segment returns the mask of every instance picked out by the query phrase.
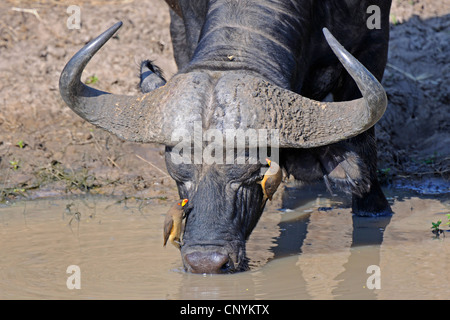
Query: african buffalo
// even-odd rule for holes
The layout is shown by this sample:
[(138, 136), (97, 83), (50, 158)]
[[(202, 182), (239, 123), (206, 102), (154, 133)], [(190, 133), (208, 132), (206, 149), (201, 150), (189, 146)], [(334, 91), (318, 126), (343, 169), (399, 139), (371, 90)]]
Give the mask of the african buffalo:
[[(261, 186), (261, 168), (267, 165), (265, 160), (245, 163), (173, 162), (174, 156), (180, 156), (179, 141), (171, 136), (177, 129), (188, 134), (195, 131), (195, 126), (223, 133), (227, 130), (276, 129), (279, 164), (287, 174), (303, 182), (324, 180), (328, 187), (335, 185), (352, 194), (352, 211), (359, 215), (378, 215), (391, 213), (391, 209), (380, 187), (376, 174), (377, 160), (374, 125), (384, 113), (387, 103), (386, 95), (380, 83), (386, 63), (388, 46), (390, 1), (386, 0), (166, 0), (170, 7), (171, 22), (170, 26), (175, 58), (180, 71), (166, 83), (157, 67), (145, 60), (141, 66), (141, 95), (129, 96), (111, 94), (88, 87), (80, 81), (82, 71), (90, 59), (120, 27), (118, 23), (85, 46), (68, 62), (60, 77), (60, 93), (69, 107), (85, 120), (126, 140), (146, 143), (153, 142), (165, 145), (167, 170), (177, 184), (180, 198), (190, 199), (185, 207), (185, 228), (181, 248), (182, 260), (187, 271), (197, 273), (227, 273), (246, 269), (245, 243), (263, 212), (265, 201)], [(380, 28), (367, 28), (368, 7), (375, 5), (379, 10)], [(330, 92), (335, 102), (322, 102)], [(191, 156), (192, 149), (185, 147), (183, 156)], [(201, 133), (199, 138), (204, 148), (206, 142)]]

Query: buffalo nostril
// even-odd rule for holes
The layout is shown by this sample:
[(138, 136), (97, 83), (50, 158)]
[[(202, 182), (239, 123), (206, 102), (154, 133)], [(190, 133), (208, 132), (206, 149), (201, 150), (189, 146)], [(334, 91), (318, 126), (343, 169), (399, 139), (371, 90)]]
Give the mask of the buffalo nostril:
[(233, 264), (228, 255), (226, 254), (214, 251), (194, 251), (194, 252), (186, 254), (184, 258), (187, 269), (191, 272), (196, 273), (230, 273), (233, 269)]
[(226, 273), (230, 272), (232, 268), (231, 267), (230, 261), (225, 262), (221, 267), (220, 270), (222, 273)]

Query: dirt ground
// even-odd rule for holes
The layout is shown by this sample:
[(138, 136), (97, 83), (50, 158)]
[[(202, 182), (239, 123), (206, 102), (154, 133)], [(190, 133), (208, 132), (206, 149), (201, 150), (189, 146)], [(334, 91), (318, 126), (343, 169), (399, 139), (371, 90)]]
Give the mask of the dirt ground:
[[(85, 72), (83, 81), (93, 81), (92, 86), (119, 94), (134, 94), (138, 92), (138, 66), (141, 59), (153, 59), (169, 79), (177, 70), (173, 57), (169, 29), (169, 12), (164, 0), (107, 0), (78, 1), (81, 11), (81, 29), (68, 29), (67, 22), (70, 15), (66, 10), (74, 1), (56, 0), (5, 0), (0, 3), (0, 201), (21, 196), (30, 198), (90, 192), (160, 199), (171, 199), (177, 196), (176, 187), (165, 168), (162, 146), (140, 144), (125, 142), (87, 123), (73, 113), (63, 102), (58, 91), (59, 74), (71, 56), (86, 43), (117, 21), (122, 20), (124, 25), (118, 34), (92, 59)], [(391, 37), (389, 59), (383, 82), (389, 97), (388, 111), (377, 125), (379, 152), (379, 172), (382, 183), (390, 183), (399, 178), (417, 179), (441, 176), (448, 181), (450, 173), (450, 0), (393, 0), (391, 15)]]

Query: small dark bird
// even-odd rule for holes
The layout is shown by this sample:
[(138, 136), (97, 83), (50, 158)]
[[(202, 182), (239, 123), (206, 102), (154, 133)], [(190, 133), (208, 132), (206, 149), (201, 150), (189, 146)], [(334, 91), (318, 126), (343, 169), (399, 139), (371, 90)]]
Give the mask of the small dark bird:
[(184, 198), (183, 200), (173, 205), (171, 209), (167, 212), (164, 223), (164, 228), (163, 232), (164, 240), (164, 245), (165, 247), (168, 239), (176, 248), (180, 249), (181, 245), (180, 239), (182, 230), (183, 208), (189, 200)]
[(269, 168), (266, 172), (261, 182), (261, 186), (264, 194), (263, 204), (267, 199), (271, 200), (282, 180), (282, 171), (280, 167), (277, 163), (267, 159), (266, 160), (269, 166)]

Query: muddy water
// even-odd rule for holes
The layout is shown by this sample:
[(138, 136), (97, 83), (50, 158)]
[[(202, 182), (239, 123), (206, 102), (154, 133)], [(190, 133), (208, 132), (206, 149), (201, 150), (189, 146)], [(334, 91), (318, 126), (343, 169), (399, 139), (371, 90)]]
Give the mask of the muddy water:
[[(0, 299), (269, 299), (406, 299), (410, 298), (437, 299), (450, 299), (450, 233), (437, 239), (430, 231), (431, 223), (441, 219), (445, 222), (450, 205), (444, 200), (405, 197), (392, 199), (394, 216), (386, 218), (355, 218), (336, 196), (332, 200), (316, 194), (295, 204), (296, 209), (276, 210), (276, 203), (268, 207), (247, 245), (251, 269), (247, 272), (229, 275), (194, 275), (183, 272), (179, 253), (173, 246), (162, 247), (162, 223), (169, 204), (133, 200), (121, 201), (117, 199), (97, 197), (53, 200), (28, 201), (0, 207)], [(67, 278), (75, 274), (65, 272), (71, 264), (79, 267), (80, 289), (67, 289)], [(288, 191), (285, 197), (298, 198)], [(376, 271), (366, 272), (370, 265)]]

